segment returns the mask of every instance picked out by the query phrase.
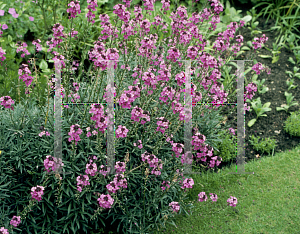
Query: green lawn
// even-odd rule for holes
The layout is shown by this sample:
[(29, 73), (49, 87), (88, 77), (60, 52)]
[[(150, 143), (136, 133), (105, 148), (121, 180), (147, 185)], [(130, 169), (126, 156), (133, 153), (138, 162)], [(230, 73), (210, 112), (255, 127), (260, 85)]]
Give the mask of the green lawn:
[[(265, 233), (300, 233), (300, 189), (300, 172), (299, 168), (300, 160), (300, 145), (289, 152), (278, 153), (273, 156), (266, 156), (256, 161), (251, 161), (245, 165), (245, 172), (254, 172), (254, 174), (228, 174), (228, 172), (236, 172), (236, 167), (234, 165), (219, 172), (218, 174), (209, 172), (202, 175), (191, 175), (195, 183), (188, 195), (194, 198), (195, 209), (192, 210), (192, 215), (188, 216), (183, 214), (179, 214), (173, 219), (177, 226), (177, 228), (170, 224), (166, 224), (167, 228), (163, 228), (158, 231), (153, 231), (149, 233), (174, 233), (178, 234), (211, 233)], [(237, 197), (238, 203), (236, 207), (227, 206), (227, 199), (231, 196)], [(198, 193), (204, 191), (208, 197), (207, 202), (198, 202)], [(209, 193), (216, 193), (218, 197), (217, 202), (212, 203)]]

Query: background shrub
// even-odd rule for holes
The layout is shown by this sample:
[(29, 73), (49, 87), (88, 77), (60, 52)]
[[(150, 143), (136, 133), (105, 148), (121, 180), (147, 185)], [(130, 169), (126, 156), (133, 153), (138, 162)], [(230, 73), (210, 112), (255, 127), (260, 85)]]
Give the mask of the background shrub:
[(222, 141), (218, 143), (217, 147), (219, 151), (220, 152), (215, 152), (217, 155), (218, 156), (222, 157), (222, 162), (228, 162), (232, 160), (232, 159), (236, 159), (237, 156), (236, 151), (236, 136), (233, 135), (228, 132), (229, 131), (224, 130), (223, 132), (222, 130), (222, 138), (221, 136)]
[(284, 130), (290, 134), (290, 135), (300, 137), (300, 110), (296, 112), (291, 112), (291, 114), (287, 119), (284, 124)]

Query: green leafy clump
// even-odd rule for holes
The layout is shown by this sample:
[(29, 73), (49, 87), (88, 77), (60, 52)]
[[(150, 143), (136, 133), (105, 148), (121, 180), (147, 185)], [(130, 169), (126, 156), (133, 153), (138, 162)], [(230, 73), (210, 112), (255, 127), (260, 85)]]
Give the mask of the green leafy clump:
[(256, 137), (252, 135), (249, 140), (254, 149), (257, 151), (264, 153), (266, 152), (266, 153), (270, 154), (271, 150), (272, 150), (277, 146), (276, 143), (277, 141), (274, 139), (267, 138), (263, 139), (259, 142), (260, 137)]
[(222, 162), (228, 162), (235, 158), (236, 158), (236, 141), (235, 136), (231, 135), (228, 131), (223, 131), (222, 136), (223, 136), (222, 140), (223, 141), (218, 144), (217, 149), (220, 151), (215, 153), (222, 158)]
[(300, 137), (300, 110), (297, 112), (291, 112), (291, 114), (287, 119), (285, 122), (284, 130), (290, 134), (290, 135)]

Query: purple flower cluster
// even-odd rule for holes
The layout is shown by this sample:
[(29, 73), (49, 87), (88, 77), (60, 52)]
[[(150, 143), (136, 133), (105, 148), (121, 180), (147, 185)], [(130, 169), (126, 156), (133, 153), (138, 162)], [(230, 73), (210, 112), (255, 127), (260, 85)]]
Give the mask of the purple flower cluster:
[[(103, 42), (97, 41), (98, 42), (94, 42), (95, 46), (95, 47), (91, 49), (88, 53), (89, 53), (89, 60), (92, 60), (94, 63), (95, 68), (100, 67), (103, 69), (101, 70), (105, 70), (107, 67), (108, 62), (102, 60), (118, 60), (119, 58), (118, 52), (120, 52), (115, 48), (111, 48), (106, 51), (105, 52), (105, 47)], [(104, 28), (101, 33), (103, 34), (105, 32), (109, 34), (113, 32), (111, 32), (109, 27), (105, 27), (110, 31), (106, 31)], [(114, 69), (116, 69), (117, 63), (118, 62), (115, 62)], [(105, 39), (109, 37), (103, 36), (102, 39), (105, 38)]]
[(31, 190), (32, 199), (37, 199), (35, 200), (40, 201), (42, 200), (42, 196), (44, 193), (44, 187), (42, 186), (37, 185), (36, 187), (32, 187)]
[(116, 9), (112, 12), (115, 14), (119, 17), (119, 19), (125, 22), (129, 22), (130, 17), (131, 13), (128, 11), (126, 11), (126, 6), (125, 6), (121, 4), (118, 4), (114, 6), (113, 9)]
[(168, 86), (168, 87), (163, 88), (163, 89), (160, 95), (159, 100), (164, 101), (162, 102), (167, 103), (168, 98), (170, 100), (172, 100), (173, 99), (176, 92), (173, 88)]
[(178, 202), (172, 201), (174, 202), (172, 202), (168, 205), (172, 208), (173, 212), (178, 212), (180, 210), (180, 206)]
[[(115, 175), (115, 177), (113, 181), (106, 185), (106, 187), (109, 193), (117, 193), (115, 192), (121, 188), (119, 187), (126, 188), (127, 188), (127, 181), (123, 174), (119, 174), (126, 171), (125, 167), (126, 167), (125, 163), (123, 162), (118, 161), (115, 166), (116, 171), (117, 175)], [(97, 167), (96, 163), (93, 163), (93, 159), (96, 160), (98, 158), (95, 156), (92, 157), (94, 158), (89, 160), (89, 162), (86, 166), (86, 170), (85, 172), (87, 175), (81, 175), (77, 177), (77, 189), (80, 193), (81, 192), (83, 187), (89, 185), (90, 185), (88, 175), (95, 176), (97, 172)], [(110, 195), (99, 194), (97, 194), (101, 196), (97, 200), (101, 208), (111, 208), (111, 205), (113, 205), (114, 199), (112, 199)], [(105, 178), (107, 171), (99, 170), (99, 171)], [(103, 169), (105, 165), (101, 165), (100, 168)]]
[(170, 141), (170, 142), (172, 145), (173, 146), (172, 149), (175, 153), (175, 154), (178, 159), (179, 155), (183, 152), (183, 149), (184, 145), (179, 143), (173, 143), (173, 141)]
[[(86, 133), (87, 137), (90, 137), (92, 135), (91, 132), (88, 132), (92, 129), (90, 128), (94, 129), (94, 127), (92, 124), (91, 126), (86, 128), (87, 134)], [(92, 131), (93, 135), (97, 135), (99, 133), (95, 130)]]
[(125, 4), (127, 8), (131, 8), (130, 7), (131, 0), (123, 0), (123, 1)]
[[(95, 176), (95, 174), (97, 171), (97, 166), (95, 162), (94, 164), (92, 159), (90, 159), (90, 163), (87, 164), (86, 167), (85, 173), (92, 176)], [(97, 160), (97, 158), (98, 157), (94, 156), (94, 159)]]
[(42, 49), (42, 47), (39, 43), (42, 41), (39, 39), (35, 40), (34, 41), (33, 39), (32, 44), (36, 46), (36, 50), (39, 51), (43, 50)]
[(89, 180), (89, 179), (88, 175), (81, 175), (79, 176), (78, 176), (76, 180), (77, 180), (77, 189), (80, 193), (81, 192), (83, 187), (89, 185), (90, 185)]
[(118, 173), (125, 172), (126, 170), (126, 164), (123, 162), (118, 161), (117, 163), (116, 161), (116, 167), (115, 165), (116, 173)]
[[(9, 29), (8, 28), (7, 24), (3, 24), (2, 27), (3, 30)], [(1, 25), (1, 24), (0, 23), (0, 25)]]
[(124, 39), (127, 40), (129, 36), (133, 35), (137, 32), (136, 31), (134, 32), (135, 23), (132, 19), (129, 23), (127, 22), (123, 24), (122, 23), (121, 29), (122, 29), (121, 33), (124, 34)]
[(96, 130), (98, 127), (100, 132), (104, 133), (106, 128), (107, 128), (108, 123), (108, 119), (107, 116), (104, 115), (104, 111), (103, 110), (104, 108), (102, 104), (101, 105), (97, 104), (92, 104), (91, 106), (91, 110), (88, 112), (93, 114), (92, 118), (90, 119), (96, 121), (95, 126)]
[[(54, 38), (48, 38), (48, 42), (47, 40), (46, 43), (49, 47), (48, 52), (49, 52), (64, 40), (58, 37), (61, 37), (66, 38), (66, 36), (61, 32), (65, 29), (64, 28), (61, 24), (58, 23), (54, 25), (52, 31), (53, 29), (53, 34)], [(59, 46), (58, 46), (59, 48), (61, 47)]]
[(110, 37), (108, 36), (112, 36), (112, 38), (118, 38), (118, 34), (117, 33), (118, 31), (116, 27), (112, 26), (112, 25), (109, 20), (109, 16), (107, 14), (103, 14), (99, 16), (103, 30), (102, 29), (101, 34), (106, 34), (108, 35), (99, 36), (98, 39), (100, 40), (104, 40), (108, 38)]
[[(123, 189), (127, 188), (127, 181), (123, 174), (119, 174), (115, 175), (115, 176), (114, 180), (110, 182), (110, 183), (106, 185), (106, 187), (109, 193), (117, 193), (115, 192), (121, 188), (119, 187), (125, 188)], [(120, 171), (119, 169), (118, 171)]]
[(235, 135), (235, 130), (232, 128), (227, 129), (229, 130), (231, 134)]
[(95, 7), (98, 7), (97, 2), (97, 0), (87, 0), (87, 3), (91, 5), (86, 6), (88, 7), (87, 8), (89, 11), (86, 15), (88, 22), (92, 22), (93, 25), (95, 23), (94, 18), (95, 18), (95, 14), (92, 13), (92, 11), (96, 11)]
[[(138, 148), (142, 149), (143, 147), (142, 142), (143, 141), (139, 140), (135, 143), (133, 143), (133, 145), (138, 147)], [(138, 142), (140, 144), (137, 146)]]
[(69, 137), (68, 141), (71, 142), (73, 140), (75, 141), (75, 145), (77, 145), (77, 142), (82, 140), (80, 138), (79, 136), (82, 132), (81, 128), (80, 130), (80, 125), (76, 124), (74, 126), (73, 124), (70, 128), (70, 132), (67, 134), (71, 136)]
[[(3, 55), (6, 54), (2, 48), (1, 46), (0, 48), (0, 60), (3, 61), (7, 58)], [(2, 67), (2, 63), (1, 61), (1, 65)]]
[[(13, 216), (13, 217), (10, 222), (10, 224), (14, 226), (15, 227), (17, 227), (21, 222), (21, 217), (19, 216)], [(1, 229), (0, 232), (1, 234)]]
[(68, 35), (71, 37), (75, 37), (76, 36), (76, 37), (77, 39), (78, 37), (75, 35), (79, 34), (78, 33), (78, 31), (74, 31), (74, 28), (72, 28), (72, 30)]
[(13, 105), (14, 103), (14, 102), (11, 98), (10, 96), (4, 96), (0, 98), (1, 105), (2, 105), (6, 108), (12, 108), (10, 109), (14, 110), (14, 107), (10, 105)]
[(19, 79), (22, 79), (25, 83), (27, 87), (30, 85), (33, 79), (33, 77), (28, 75), (32, 73), (31, 72), (29, 69), (27, 64), (23, 63), (22, 63), (19, 68), (18, 72), (19, 76), (20, 74)]
[(87, 175), (81, 175), (77, 177), (77, 189), (80, 193), (81, 192), (83, 187), (89, 185), (90, 185), (89, 180), (88, 174), (89, 175), (94, 176), (97, 171), (97, 166), (94, 162), (93, 164), (93, 159), (97, 161), (97, 157), (95, 156), (94, 155), (92, 160), (91, 157), (89, 161), (89, 162), (91, 162), (86, 165), (86, 170), (85, 172)]
[(141, 121), (140, 120), (140, 118), (142, 118), (146, 119), (146, 121), (142, 119), (141, 122), (142, 125), (146, 123), (146, 122), (150, 122), (150, 116), (148, 111), (143, 111), (140, 107), (136, 106), (135, 106), (131, 112), (131, 119), (137, 122)]
[(257, 37), (254, 38), (254, 42), (252, 42), (254, 49), (262, 48), (262, 44), (264, 44), (268, 39), (269, 38), (264, 35), (266, 34), (263, 34), (261, 38), (257, 38)]
[(164, 191), (166, 188), (166, 187), (171, 188), (170, 187), (169, 183), (170, 185), (170, 181), (164, 181), (160, 184), (165, 185), (167, 186), (165, 187), (163, 186), (160, 188)]
[(75, 86), (70, 90), (72, 91), (71, 94), (68, 95), (68, 97), (72, 97), (71, 101), (74, 102), (75, 102), (73, 98), (80, 99), (80, 97), (78, 93), (77, 93), (79, 90), (80, 84), (76, 83), (78, 82), (73, 82), (73, 86)]
[(119, 137), (124, 138), (126, 137), (129, 130), (126, 128), (126, 126), (119, 125), (117, 130), (116, 131), (116, 138), (121, 138)]
[(27, 45), (24, 41), (23, 43), (19, 41), (16, 43), (16, 46), (19, 46), (16, 51), (17, 53), (20, 52), (25, 52), (20, 56), (23, 58), (24, 58), (26, 53), (26, 55), (30, 55), (30, 54), (27, 49)]
[(55, 57), (51, 59), (55, 61), (57, 61), (55, 60), (61, 61), (62, 67), (63, 68), (67, 67), (66, 66), (64, 62), (65, 57), (64, 56), (59, 54), (58, 52), (54, 51), (52, 52), (55, 56)]
[(39, 136), (42, 137), (43, 135), (50, 136), (50, 133), (45, 131), (41, 131), (43, 132), (39, 133)]
[(163, 10), (164, 9), (163, 13), (166, 14), (166, 11), (171, 9), (169, 9), (170, 5), (170, 0), (161, 0), (162, 6)]
[(58, 168), (65, 165), (64, 164), (63, 162), (62, 164), (62, 159), (60, 158), (52, 157), (51, 155), (47, 155), (45, 160), (44, 161), (44, 165), (46, 169), (44, 169), (48, 171), (46, 172), (50, 172), (49, 168), (51, 168), (53, 172), (54, 171)]
[(155, 155), (151, 154), (146, 151), (145, 152), (145, 153), (141, 155), (142, 160), (144, 163), (146, 159), (148, 161), (146, 162), (150, 165), (149, 166), (154, 168), (151, 172), (151, 174), (155, 174), (157, 176), (161, 174), (160, 170), (159, 169), (159, 168), (162, 169), (162, 163), (158, 163), (162, 161), (162, 160), (157, 158)]
[(175, 47), (171, 47), (168, 51), (168, 55), (167, 55), (166, 59), (170, 59), (172, 62), (176, 62), (177, 59), (179, 59), (181, 54), (179, 50)]
[(67, 5), (71, 7), (67, 9), (67, 12), (71, 14), (71, 17), (70, 15), (69, 19), (78, 17), (76, 15), (76, 14), (80, 14), (81, 13), (79, 1), (75, 0), (76, 1), (72, 1)]
[(158, 127), (157, 127), (156, 131), (159, 131), (163, 133), (164, 134), (166, 130), (167, 128), (168, 130), (169, 120), (167, 120), (167, 119), (163, 117), (158, 117), (160, 118), (155, 118), (160, 120), (158, 121), (157, 122)]
[(263, 66), (259, 61), (258, 63), (253, 66), (252, 69), (253, 70), (259, 75), (261, 72), (259, 71), (266, 71), (268, 75), (269, 73), (270, 75), (270, 70), (272, 69)]
[[(237, 198), (232, 196), (230, 196), (230, 197), (227, 201), (228, 205), (235, 207), (237, 203)], [(207, 194), (206, 196), (205, 192), (200, 192), (198, 195), (199, 199), (198, 201), (202, 202), (207, 200)], [(212, 201), (215, 202), (216, 202), (218, 198), (216, 194), (212, 193), (210, 193)]]
[[(248, 99), (252, 100), (250, 99), (252, 99), (254, 95), (257, 90), (257, 85), (254, 83), (253, 82), (249, 83), (246, 87), (246, 93), (244, 95), (244, 101), (246, 101)], [(247, 105), (247, 103), (244, 103), (244, 109), (245, 111), (249, 111), (250, 110), (250, 106)]]
[(9, 12), (14, 18), (18, 18), (19, 14), (17, 14), (14, 8), (9, 8), (8, 14)]
[(194, 150), (198, 150), (203, 152), (201, 153), (196, 152), (198, 160), (196, 160), (197, 162), (200, 160), (204, 162), (209, 165), (209, 167), (213, 168), (216, 164), (218, 167), (222, 160), (222, 158), (218, 156), (213, 156), (213, 151), (214, 149), (210, 146), (204, 143), (206, 139), (206, 137), (197, 131), (193, 137), (191, 144), (194, 145)]
[(3, 227), (0, 228), (0, 233), (3, 234), (9, 234), (8, 229), (6, 229)]
[(181, 188), (183, 189), (188, 188), (192, 188), (192, 187), (194, 184), (194, 182), (192, 178), (186, 178), (183, 182), (183, 186)]
[[(153, 11), (154, 9), (154, 4), (155, 0), (144, 0), (144, 10), (146, 10)], [(151, 12), (149, 12), (149, 15), (151, 15)]]
[(114, 200), (108, 193), (107, 195), (101, 194), (100, 198), (97, 199), (98, 203), (99, 203), (100, 207), (107, 208), (105, 209), (110, 208), (111, 208), (112, 204), (113, 206)]
[[(124, 108), (130, 109), (131, 107), (131, 103), (133, 103), (137, 97), (138, 98), (140, 95), (140, 90), (138, 86), (133, 86), (131, 90), (125, 91), (122, 93), (120, 97), (116, 102), (118, 101), (119, 104)], [(133, 111), (132, 114), (131, 112), (132, 116), (133, 116)]]

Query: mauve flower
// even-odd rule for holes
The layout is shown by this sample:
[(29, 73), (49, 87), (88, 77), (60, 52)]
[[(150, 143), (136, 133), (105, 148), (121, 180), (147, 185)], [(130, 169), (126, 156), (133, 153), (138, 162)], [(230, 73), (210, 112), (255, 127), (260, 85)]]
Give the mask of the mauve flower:
[(34, 21), (34, 17), (31, 17), (30, 15), (29, 19), (30, 21)]
[(6, 12), (4, 10), (0, 10), (0, 16), (4, 16), (4, 12)]
[(11, 15), (16, 14), (15, 9), (13, 8), (9, 8), (9, 9), (8, 13), (13, 14)]
[(14, 14), (12, 15), (14, 18), (18, 18), (19, 14)]
[(8, 28), (9, 27), (5, 24), (3, 24), (2, 29), (4, 30)]

